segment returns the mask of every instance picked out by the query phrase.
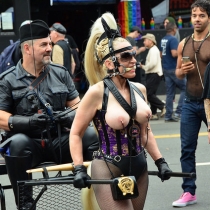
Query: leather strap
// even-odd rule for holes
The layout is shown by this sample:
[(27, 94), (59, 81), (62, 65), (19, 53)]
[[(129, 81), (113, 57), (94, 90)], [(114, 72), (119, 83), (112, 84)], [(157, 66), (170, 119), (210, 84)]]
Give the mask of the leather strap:
[(38, 85), (39, 84), (40, 84), (42, 80), (46, 77), (50, 70), (50, 68), (45, 68), (45, 72), (44, 70), (43, 73), (33, 81), (32, 82), (30, 85), (30, 88), (31, 86), (34, 90)]
[(116, 99), (124, 109), (129, 115), (130, 117), (134, 119), (134, 118), (136, 114), (137, 109), (136, 100), (134, 94), (133, 88), (131, 87), (131, 83), (127, 80), (128, 83), (130, 88), (131, 100), (131, 106), (128, 104), (126, 100), (125, 100), (117, 89), (113, 81), (109, 78), (104, 78), (104, 81), (107, 86), (112, 94), (113, 94)]

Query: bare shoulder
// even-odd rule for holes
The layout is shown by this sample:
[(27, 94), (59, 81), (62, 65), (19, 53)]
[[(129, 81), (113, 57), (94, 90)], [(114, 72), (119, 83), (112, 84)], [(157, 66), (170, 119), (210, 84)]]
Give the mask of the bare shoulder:
[(104, 84), (102, 80), (101, 82), (99, 82), (89, 87), (88, 91), (89, 93), (90, 94), (94, 96), (96, 96), (102, 94), (104, 90)]
[(143, 84), (136, 82), (130, 82), (137, 87), (142, 93), (145, 97), (146, 99), (146, 88)]
[(99, 82), (95, 84), (94, 85), (89, 87), (89, 88), (83, 97), (83, 100), (87, 101), (91, 101), (91, 103), (96, 103), (101, 102), (102, 98), (103, 98), (104, 86), (103, 81), (102, 81), (100, 82)]
[(181, 40), (178, 46), (178, 50), (182, 50), (186, 41), (187, 37), (185, 37), (185, 38)]

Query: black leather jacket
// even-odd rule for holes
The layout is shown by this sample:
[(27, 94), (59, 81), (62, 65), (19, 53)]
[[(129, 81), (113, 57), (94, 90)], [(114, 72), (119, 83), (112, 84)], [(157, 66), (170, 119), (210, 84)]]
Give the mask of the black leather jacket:
[(38, 91), (43, 96), (47, 103), (48, 103), (52, 106), (54, 111), (62, 111), (65, 107), (66, 101), (70, 101), (76, 98), (79, 94), (75, 88), (73, 81), (70, 76), (67, 70), (58, 65), (52, 64), (46, 66), (51, 69), (49, 72), (42, 82), (41, 82), (36, 90), (31, 90), (30, 87), (31, 82), (36, 78), (24, 70), (21, 64), (21, 59), (15, 67), (10, 69), (0, 75), (0, 110), (3, 110), (13, 114), (28, 116), (32, 115), (38, 111), (38, 109), (43, 109), (44, 107), (40, 102), (36, 95), (35, 91)]

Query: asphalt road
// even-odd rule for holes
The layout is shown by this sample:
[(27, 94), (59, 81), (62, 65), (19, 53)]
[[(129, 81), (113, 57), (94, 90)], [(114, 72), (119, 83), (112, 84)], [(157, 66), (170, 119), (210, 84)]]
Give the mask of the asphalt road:
[[(197, 177), (197, 182), (196, 180), (197, 188), (196, 192), (197, 198), (197, 204), (185, 207), (185, 209), (190, 210), (210, 210), (210, 201), (209, 197), (210, 181), (209, 179), (210, 175), (210, 156), (209, 158), (210, 145), (208, 144), (206, 128), (205, 124), (202, 125), (199, 136), (198, 145), (196, 153)], [(179, 135), (180, 123), (165, 123), (163, 119), (156, 121), (151, 121), (152, 130), (155, 136), (160, 150), (164, 158), (165, 158), (173, 172), (181, 172), (180, 157), (180, 139)], [(177, 209), (172, 206), (172, 202), (176, 200), (181, 196), (182, 192), (181, 183), (182, 185), (182, 178), (175, 177), (171, 177), (171, 179), (164, 182), (161, 182), (159, 178), (154, 176), (149, 176), (149, 184), (148, 193), (145, 205), (145, 210), (164, 210)], [(153, 160), (148, 154), (148, 170), (152, 171), (157, 170)]]
[[(200, 132), (198, 146), (196, 154), (197, 170), (197, 189), (196, 194), (198, 203), (184, 208), (190, 210), (206, 210), (210, 209), (210, 198), (209, 194), (210, 184), (210, 158), (209, 156), (210, 146), (208, 143), (207, 136), (206, 127), (203, 123)], [(155, 121), (151, 121), (152, 130), (156, 138), (158, 145), (163, 156), (168, 163), (171, 169), (175, 172), (181, 172), (181, 168), (179, 159), (180, 157), (180, 143), (179, 130), (180, 126), (179, 122), (171, 123), (165, 123), (163, 119)], [(172, 177), (170, 180), (163, 182), (156, 176), (149, 176), (149, 188), (144, 210), (165, 210), (176, 209), (172, 207), (172, 202), (178, 199), (182, 193), (181, 184), (183, 179), (181, 178)], [(7, 210), (15, 210), (14, 198), (11, 190), (5, 190), (6, 202)], [(151, 171), (156, 171), (157, 169), (154, 162), (148, 154), (147, 161), (148, 159), (148, 169)], [(1, 184), (9, 184), (8, 178), (5, 174), (5, 176), (0, 176), (0, 180)]]

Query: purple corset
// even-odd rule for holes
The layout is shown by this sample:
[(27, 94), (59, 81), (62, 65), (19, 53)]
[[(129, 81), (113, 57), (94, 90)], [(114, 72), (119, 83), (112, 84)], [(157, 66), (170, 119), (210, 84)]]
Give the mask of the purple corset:
[[(105, 115), (106, 111), (102, 110), (98, 110), (95, 115), (93, 119), (94, 124), (98, 132), (100, 144), (102, 150), (104, 154), (108, 154), (113, 156), (117, 155), (128, 156), (129, 154), (129, 145), (131, 145), (127, 137), (129, 128), (130, 122), (129, 125), (124, 128), (126, 129), (118, 130), (113, 129), (106, 123), (105, 119)], [(139, 153), (141, 150), (141, 132), (139, 132), (139, 133), (132, 141), (132, 138), (129, 138), (135, 148), (136, 153)], [(139, 126), (139, 128), (141, 128), (140, 124), (136, 121), (135, 120), (135, 124)]]

